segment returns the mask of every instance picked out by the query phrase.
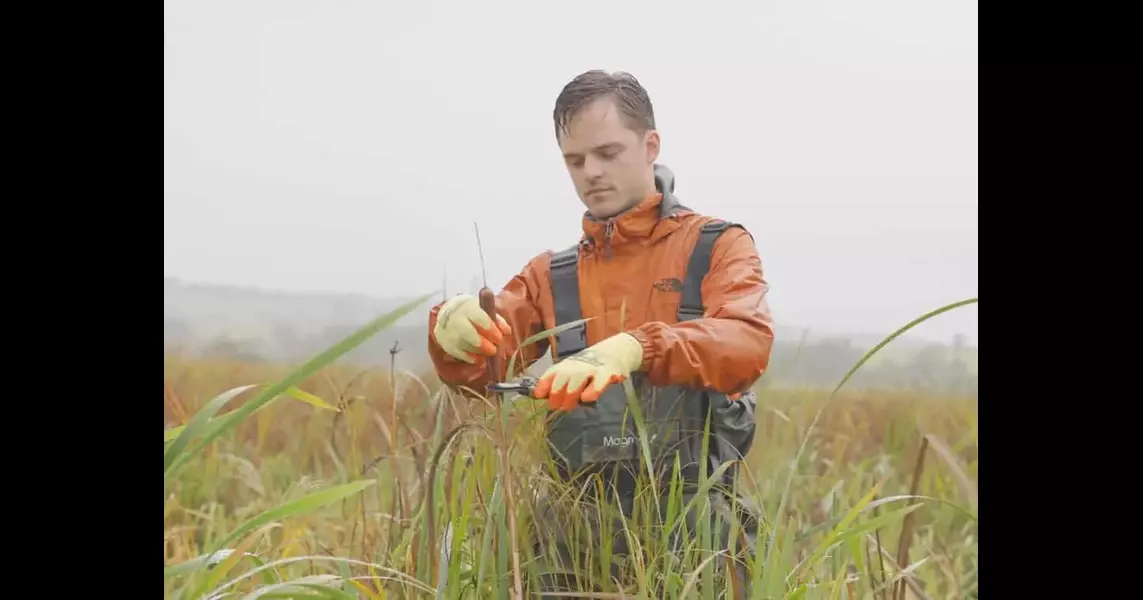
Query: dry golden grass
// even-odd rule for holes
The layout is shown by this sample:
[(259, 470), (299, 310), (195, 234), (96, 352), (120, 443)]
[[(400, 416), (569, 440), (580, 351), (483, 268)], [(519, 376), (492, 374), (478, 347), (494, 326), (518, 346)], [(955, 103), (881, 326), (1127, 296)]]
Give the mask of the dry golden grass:
[[(353, 481), (364, 475), (379, 480), (366, 497), (339, 502), (270, 523), (266, 529), (243, 538), (238, 549), (276, 560), (327, 555), (362, 561), (354, 564), (293, 563), (272, 568), (274, 582), (323, 573), (358, 578), (339, 587), (352, 597), (422, 597), (438, 585), (426, 563), (436, 563), (437, 541), (409, 533), (423, 530), (424, 490), (416, 473), (427, 473), (441, 433), (480, 418), (487, 409), (451, 397), (437, 425), (435, 377), (398, 373), (394, 387), (389, 364), (372, 369), (330, 366), (298, 387), (341, 409), (340, 413), (285, 398), (254, 414), (209, 446), (168, 484), (165, 511), (165, 565), (177, 565), (202, 554), (211, 543), (251, 517), (327, 484)], [(746, 476), (752, 495), (764, 509), (775, 541), (787, 552), (770, 563), (785, 574), (812, 567), (814, 584), (770, 578), (765, 585), (780, 597), (892, 598), (883, 582), (901, 570), (897, 563), (913, 565), (900, 593), (915, 597), (950, 598), (976, 597), (976, 405), (974, 399), (925, 397), (904, 393), (839, 394), (821, 413), (807, 441), (806, 430), (826, 401), (828, 392), (766, 390), (759, 396), (758, 429)], [(292, 370), (287, 366), (167, 357), (165, 363), (165, 427), (179, 426), (216, 395), (238, 386), (276, 381)], [(814, 551), (833, 526), (879, 484), (878, 498), (909, 494), (924, 497), (920, 510), (816, 555)], [(463, 485), (454, 473), (464, 468), (442, 464), (438, 502), (447, 502), (454, 515), (464, 513)], [(478, 461), (467, 468), (495, 479), (497, 464)], [(219, 584), (238, 576), (238, 554)], [(902, 508), (908, 500), (873, 508), (871, 514)], [(234, 410), (255, 392), (238, 397), (220, 412)], [(253, 576), (228, 590), (248, 589), (259, 581)], [(166, 581), (168, 597), (177, 589), (174, 576)], [(438, 531), (445, 514), (434, 509)], [(798, 565), (809, 557), (816, 561), (808, 567)], [(512, 458), (518, 463), (528, 460), (523, 453)], [(470, 527), (484, 519), (474, 513)], [(469, 568), (480, 559), (464, 558)]]

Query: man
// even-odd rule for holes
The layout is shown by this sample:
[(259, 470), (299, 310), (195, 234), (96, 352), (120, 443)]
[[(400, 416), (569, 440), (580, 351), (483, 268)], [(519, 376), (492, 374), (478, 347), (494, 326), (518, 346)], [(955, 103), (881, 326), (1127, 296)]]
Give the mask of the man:
[[(509, 357), (516, 353), (522, 369), (551, 349), (555, 363), (540, 377), (533, 393), (559, 415), (548, 434), (565, 476), (638, 462), (641, 433), (631, 427), (622, 383), (629, 378), (638, 392), (653, 458), (660, 467), (680, 461), (685, 479), (694, 484), (698, 478), (701, 432), (709, 408), (712, 412), (707, 475), (721, 463), (741, 458), (751, 446), (754, 430), (754, 399), (748, 389), (767, 369), (774, 332), (766, 298), (768, 288), (752, 237), (744, 229), (699, 214), (681, 205), (674, 195), (673, 174), (656, 162), (661, 148), (652, 105), (645, 89), (631, 75), (589, 71), (573, 79), (558, 96), (553, 116), (556, 138), (576, 191), (586, 208), (581, 242), (564, 252), (538, 254), (498, 295), (495, 321), (484, 313), (475, 297), (459, 295), (430, 310), (429, 351), (439, 376), (447, 385), (483, 392), (488, 384), (485, 359), (498, 354), (502, 378)], [(520, 348), (523, 339), (583, 317), (587, 323)]]

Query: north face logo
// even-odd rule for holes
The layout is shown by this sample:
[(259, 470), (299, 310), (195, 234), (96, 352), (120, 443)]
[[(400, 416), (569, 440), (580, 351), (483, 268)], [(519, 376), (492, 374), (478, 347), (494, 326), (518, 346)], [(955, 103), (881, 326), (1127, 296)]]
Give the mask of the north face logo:
[(681, 292), (683, 288), (683, 284), (679, 279), (673, 278), (663, 278), (654, 283), (654, 289), (663, 292)]

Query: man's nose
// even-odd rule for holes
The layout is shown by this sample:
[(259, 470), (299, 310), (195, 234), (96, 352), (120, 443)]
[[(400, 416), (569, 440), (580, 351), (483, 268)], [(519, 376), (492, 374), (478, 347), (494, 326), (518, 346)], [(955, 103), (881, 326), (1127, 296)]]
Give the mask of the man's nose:
[(589, 156), (589, 157), (585, 159), (584, 168), (584, 175), (590, 182), (603, 176), (603, 168), (602, 161)]

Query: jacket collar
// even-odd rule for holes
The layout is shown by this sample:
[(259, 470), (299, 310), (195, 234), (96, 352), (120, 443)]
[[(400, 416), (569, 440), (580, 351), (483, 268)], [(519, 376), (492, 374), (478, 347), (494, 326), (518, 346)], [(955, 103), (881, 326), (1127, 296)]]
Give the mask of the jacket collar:
[(608, 249), (631, 243), (652, 242), (673, 231), (678, 227), (677, 216), (693, 211), (682, 205), (674, 194), (674, 175), (666, 166), (656, 164), (653, 168), (656, 188), (657, 192), (649, 196), (636, 206), (624, 212), (605, 220), (597, 219), (585, 212), (582, 220), (583, 234), (581, 244), (589, 251), (593, 246)]

